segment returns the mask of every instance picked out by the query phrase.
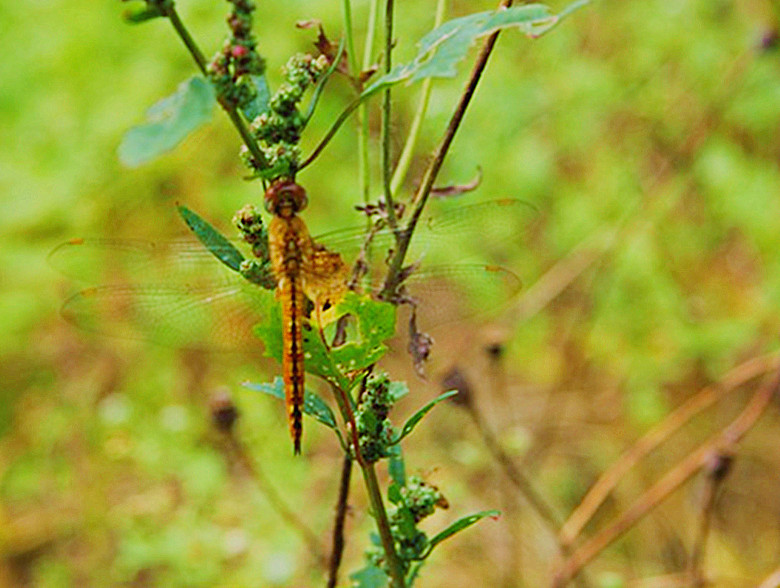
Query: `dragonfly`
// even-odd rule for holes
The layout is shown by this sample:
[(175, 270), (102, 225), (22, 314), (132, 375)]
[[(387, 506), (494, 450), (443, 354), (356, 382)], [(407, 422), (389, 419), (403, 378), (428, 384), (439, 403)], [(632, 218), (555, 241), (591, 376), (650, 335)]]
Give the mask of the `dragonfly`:
[[(227, 263), (213, 246), (208, 249), (195, 238), (166, 241), (103, 238), (71, 240), (58, 246), (50, 255), (52, 265), (66, 275), (96, 284), (73, 295), (63, 304), (63, 317), (82, 329), (117, 337), (148, 340), (169, 346), (229, 350), (262, 350), (262, 344), (253, 331), (256, 325), (270, 320), (268, 297), (273, 296), (282, 308), (282, 365), (288, 426), (296, 455), (301, 451), (305, 364), (302, 337), (309, 324), (306, 315), (311, 305), (317, 318), (328, 307), (335, 306), (349, 287), (353, 259), (365, 254), (364, 240), (365, 228), (341, 230), (312, 238), (299, 212), (307, 205), (305, 189), (290, 180), (273, 183), (265, 193), (265, 209), (273, 215), (268, 225), (267, 255), (272, 273), (260, 277), (238, 270), (238, 262)], [(512, 270), (482, 261), (493, 251), (509, 250), (520, 244), (526, 224), (536, 216), (533, 207), (520, 200), (505, 199), (458, 207), (442, 214), (422, 218), (413, 238), (409, 254), (428, 268), (413, 272), (404, 284), (407, 300), (416, 301), (431, 324), (442, 324), (475, 312), (447, 304), (463, 288), (474, 296), (481, 311), (504, 304), (521, 289), (521, 281)], [(465, 243), (477, 243), (479, 262), (435, 266), (436, 255)], [(395, 243), (392, 230), (375, 231), (371, 244), (378, 257), (385, 256)], [(225, 248), (225, 256), (232, 255), (240, 245), (229, 242)]]

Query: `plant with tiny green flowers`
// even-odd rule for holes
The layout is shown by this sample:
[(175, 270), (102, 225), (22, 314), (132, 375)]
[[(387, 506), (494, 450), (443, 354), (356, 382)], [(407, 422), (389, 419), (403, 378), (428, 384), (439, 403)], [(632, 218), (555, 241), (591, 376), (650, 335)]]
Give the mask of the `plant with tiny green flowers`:
[[(377, 528), (363, 568), (350, 576), (354, 584), (365, 588), (389, 584), (396, 587), (412, 585), (426, 559), (440, 542), (486, 517), (498, 516), (493, 509), (462, 517), (432, 537), (418, 527), (422, 520), (448, 505), (441, 492), (418, 476), (406, 476), (401, 444), (435, 405), (455, 394), (449, 391), (421, 407), (399, 428), (390, 421), (392, 408), (409, 389), (374, 367), (387, 350), (386, 342), (395, 332), (395, 305), (410, 301), (404, 294), (404, 282), (417, 268), (404, 261), (409, 245), (443, 162), (489, 57), (496, 35), (512, 26), (533, 39), (551, 30), (587, 0), (578, 0), (557, 15), (539, 4), (510, 7), (508, 2), (497, 10), (466, 15), (444, 23), (441, 1), (435, 28), (418, 42), (418, 53), (410, 62), (393, 65), (393, 2), (387, 2), (381, 67), (358, 63), (349, 0), (345, 4), (344, 41), (332, 44), (320, 27), (316, 44), (318, 55), (297, 54), (290, 57), (283, 69), (284, 80), (274, 92), (266, 78), (266, 61), (260, 53), (253, 23), (254, 4), (247, 0), (229, 0), (228, 36), (211, 61), (207, 61), (176, 10), (173, 0), (145, 0), (125, 15), (134, 24), (157, 18), (168, 19), (202, 73), (182, 83), (176, 93), (151, 108), (147, 122), (128, 131), (119, 149), (120, 157), (127, 165), (140, 165), (173, 148), (193, 130), (210, 119), (213, 103), (221, 105), (241, 137), (240, 156), (252, 179), (264, 184), (295, 180), (297, 172), (313, 163), (340, 127), (356, 110), (364, 124), (374, 97), (382, 96), (380, 145), (383, 195), (375, 202), (362, 203), (373, 226), (389, 226), (395, 239), (379, 299), (351, 291), (331, 309), (331, 326), (308, 332), (303, 339), (306, 371), (327, 381), (333, 393), (339, 419), (326, 401), (311, 390), (305, 390), (303, 411), (335, 433), (348, 465), (355, 463), (360, 468)], [(415, 192), (403, 203), (398, 201), (399, 185), (409, 169), (409, 156), (402, 155), (395, 170), (390, 167), (391, 92), (400, 85), (425, 80), (427, 94), (434, 78), (452, 77), (474, 42), (488, 37), (445, 133)], [(262, 321), (255, 330), (269, 355), (281, 358), (284, 345), (279, 307), (271, 293), (278, 283), (271, 266), (267, 226), (258, 207), (248, 205), (238, 212), (233, 221), (253, 254), (249, 258), (198, 214), (184, 206), (178, 208), (184, 220), (208, 252), (266, 296), (258, 304), (258, 316)], [(347, 76), (356, 95), (314, 149), (304, 157), (300, 141), (329, 79), (335, 74)], [(416, 363), (423, 364), (433, 340), (417, 330), (413, 313), (410, 331)], [(251, 384), (247, 387), (281, 399), (286, 395), (281, 378), (269, 383)], [(368, 195), (368, 150), (360, 149), (361, 192)], [(333, 547), (328, 584), (335, 585), (343, 547)], [(375, 465), (386, 461), (391, 480), (383, 495)], [(342, 528), (347, 496), (341, 496), (335, 528)], [(370, 139), (367, 124), (359, 125), (359, 140), (364, 147)], [(418, 131), (411, 133), (404, 153), (413, 153)], [(367, 26), (371, 39), (376, 23)]]

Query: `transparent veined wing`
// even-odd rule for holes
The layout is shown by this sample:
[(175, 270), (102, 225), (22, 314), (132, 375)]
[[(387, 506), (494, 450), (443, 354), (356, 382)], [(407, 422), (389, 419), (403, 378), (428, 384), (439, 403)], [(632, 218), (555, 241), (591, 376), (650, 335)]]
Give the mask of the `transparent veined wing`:
[[(50, 254), (50, 263), (65, 275), (82, 280), (93, 286), (79, 292), (66, 301), (62, 313), (67, 320), (84, 329), (118, 337), (149, 340), (173, 347), (205, 347), (215, 349), (245, 349), (258, 347), (259, 343), (252, 334), (252, 327), (266, 319), (275, 303), (273, 293), (251, 283), (216, 259), (215, 255), (194, 238), (157, 242), (138, 239), (77, 239), (62, 244)], [(453, 265), (431, 265), (434, 259), (452, 259), (454, 250), (464, 259), (496, 259), (496, 253), (518, 245), (535, 213), (528, 204), (515, 200), (500, 200), (468, 206), (461, 206), (440, 215), (422, 218), (408, 260), (422, 260), (420, 269), (412, 274), (406, 284), (410, 296), (418, 302), (422, 328), (457, 320), (463, 317), (499, 309), (520, 290), (521, 282), (511, 270), (485, 263), (468, 263)], [(350, 264), (357, 255), (363, 244), (365, 228), (332, 232), (314, 240), (343, 253)], [(374, 283), (378, 286), (384, 258), (393, 245), (392, 232), (385, 230), (375, 236)], [(228, 247), (246, 250), (241, 243), (235, 242)]]

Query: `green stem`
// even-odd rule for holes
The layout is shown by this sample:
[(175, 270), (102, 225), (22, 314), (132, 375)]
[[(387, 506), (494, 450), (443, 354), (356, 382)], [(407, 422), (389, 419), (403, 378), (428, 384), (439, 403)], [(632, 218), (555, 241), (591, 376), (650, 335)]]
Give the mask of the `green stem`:
[[(399, 189), (405, 179), (409, 169), (422, 126), (423, 121), (427, 112), (432, 86), (433, 78), (426, 78), (423, 82), (419, 105), (414, 118), (411, 124), (408, 136), (396, 166), (390, 185), (390, 191), (394, 198), (397, 194)], [(445, 12), (446, 4), (446, 0), (437, 0), (436, 14), (435, 16), (434, 29), (442, 24)]]
[(207, 76), (207, 63), (205, 57), (184, 25), (172, 3), (165, 14), (190, 53), (204, 76)]
[(355, 53), (353, 27), (352, 26), (352, 21), (351, 0), (343, 0), (344, 28), (347, 52), (347, 57), (349, 65), (350, 74), (354, 76), (358, 74), (358, 67), (357, 58)]
[[(382, 177), (385, 201), (387, 206), (387, 219), (389, 227), (395, 231), (397, 227), (397, 221), (391, 186), (391, 139), (390, 135), (391, 123), (392, 92), (390, 86), (384, 91), (382, 104), (381, 153)], [(385, 73), (389, 73), (392, 67), (393, 29), (393, 18), (394, 0), (386, 0), (385, 11), (385, 44), (384, 49), (385, 53), (384, 66)]]
[[(370, 165), (369, 142), (369, 120), (367, 103), (361, 102), (358, 112), (359, 129), (358, 134), (359, 170), (360, 187), (364, 204), (368, 203), (370, 199)], [(379, 0), (374, 0), (370, 3), (363, 57), (361, 71), (366, 71), (372, 66), (373, 51)]]
[(404, 588), (405, 584), (403, 567), (402, 563), (395, 550), (394, 541), (383, 502), (375, 469), (373, 464), (367, 464), (361, 467), (369, 498), (379, 534), (384, 549), (392, 586), (396, 588)]
[[(257, 164), (262, 167), (267, 165), (267, 160), (252, 136), (246, 123), (238, 111), (235, 105), (229, 104), (218, 97), (219, 104), (225, 110)], [(180, 18), (173, 3), (165, 11), (165, 15), (169, 20), (196, 63), (202, 74), (208, 79), (206, 59)]]
[[(389, 269), (379, 298), (386, 299), (394, 294), (401, 282), (403, 263), (410, 244), (412, 235), (422, 213), (442, 165), (477, 87), (499, 35), (500, 30), (490, 35), (483, 45), (478, 56), (464, 91), (430, 163), (426, 169), (421, 183), (412, 200), (413, 211), (406, 226), (398, 233), (397, 248), (389, 264)], [(511, 6), (513, 0), (502, 0), (499, 8), (506, 8)]]
[(373, 463), (366, 462), (361, 454), (355, 419), (351, 406), (351, 400), (345, 388), (330, 382), (338, 406), (352, 442), (355, 459), (362, 472), (369, 499), (388, 565), (392, 586), (396, 588), (405, 588), (403, 565), (395, 550), (394, 542)]

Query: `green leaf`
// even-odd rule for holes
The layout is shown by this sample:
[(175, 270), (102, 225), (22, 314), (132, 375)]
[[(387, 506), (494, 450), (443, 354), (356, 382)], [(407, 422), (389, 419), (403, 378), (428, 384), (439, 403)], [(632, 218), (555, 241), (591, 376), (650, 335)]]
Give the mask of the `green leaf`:
[(182, 218), (198, 239), (214, 256), (231, 269), (240, 273), (241, 263), (246, 260), (239, 250), (235, 248), (229, 240), (218, 231), (208, 222), (193, 211), (182, 205), (178, 205), (177, 209)]
[(353, 581), (352, 586), (355, 588), (384, 588), (388, 585), (389, 579), (383, 570), (373, 565), (369, 565), (364, 568), (350, 575), (350, 579)]
[[(304, 413), (314, 418), (321, 423), (330, 428), (336, 430), (337, 424), (333, 413), (325, 401), (315, 393), (306, 390), (304, 394), (304, 404), (303, 409)], [(285, 400), (284, 383), (283, 378), (277, 377), (270, 383), (256, 383), (246, 382), (242, 385), (250, 389), (264, 393), (283, 401)]]
[(406, 396), (409, 392), (408, 386), (405, 382), (397, 381), (392, 381), (389, 385), (388, 392), (392, 400), (393, 404), (397, 403), (400, 399)]
[(395, 445), (412, 432), (412, 431), (424, 416), (438, 403), (457, 394), (457, 390), (452, 390), (442, 394), (429, 402), (412, 415), (406, 422), (397, 438), (392, 441)]
[(422, 555), (422, 559), (426, 558), (438, 544), (459, 532), (478, 522), (486, 517), (490, 517), (496, 519), (501, 515), (500, 511), (496, 510), (487, 510), (460, 518), (451, 524), (445, 529), (430, 539), (426, 552)]
[(578, 8), (587, 4), (591, 0), (577, 0), (557, 15), (552, 14), (547, 6), (539, 4), (532, 4), (517, 6), (502, 10), (477, 13), (451, 20), (441, 25), (423, 37), (418, 44), (419, 52), (411, 62), (395, 66), (391, 71), (375, 80), (361, 95), (361, 100), (399, 82), (411, 83), (427, 78), (443, 78), (456, 76), (456, 66), (466, 55), (469, 49), (477, 39), (509, 27), (514, 27), (529, 36), (536, 38), (552, 29), (564, 18)]
[[(351, 389), (354, 382), (345, 375), (349, 372), (357, 372), (379, 360), (388, 349), (383, 342), (394, 334), (395, 316), (395, 307), (391, 304), (372, 300), (368, 295), (361, 296), (349, 291), (336, 310), (336, 317), (350, 314), (356, 318), (358, 325), (358, 334), (339, 347), (330, 349), (325, 344), (317, 327), (303, 328), (304, 367), (306, 372), (319, 376), (347, 390)], [(283, 344), (281, 308), (277, 304), (263, 322), (254, 327), (255, 334), (265, 343), (265, 355), (282, 362)], [(403, 393), (401, 388), (396, 387), (398, 395)]]
[(248, 121), (252, 121), (258, 116), (269, 111), (269, 104), (271, 96), (271, 91), (266, 78), (264, 75), (251, 75), (249, 78), (255, 90), (255, 96), (253, 100), (242, 109)]
[(175, 93), (159, 101), (147, 111), (147, 123), (132, 128), (126, 132), (119, 147), (119, 157), (124, 166), (135, 167), (147, 162), (172, 149), (192, 131), (210, 119), (215, 99), (215, 95), (212, 85), (201, 77), (192, 77), (179, 85)]
[(406, 484), (405, 471), (405, 466), (401, 447), (398, 443), (390, 447), (390, 453), (388, 467), (390, 476), (394, 483), (402, 487)]
[(356, 372), (377, 362), (388, 350), (384, 342), (393, 336), (395, 327), (395, 307), (391, 304), (371, 299), (368, 295), (360, 295), (349, 291), (336, 309), (336, 316), (340, 317), (349, 314), (357, 321), (358, 333), (341, 346), (329, 350), (323, 345), (321, 335), (314, 329), (304, 334), (304, 351), (307, 364), (306, 370), (328, 379), (338, 378), (346, 372)]
[(368, 295), (359, 295), (349, 291), (337, 308), (337, 315), (342, 316), (348, 314), (352, 315), (357, 320), (359, 336), (358, 340), (349, 342), (333, 350), (333, 358), (342, 370), (359, 370), (375, 363), (386, 353), (387, 348), (383, 343), (395, 334), (395, 307), (390, 303), (374, 300)]
[(401, 492), (401, 486), (394, 482), (388, 486), (387, 496), (389, 501), (394, 504), (401, 504), (403, 501), (403, 496)]

